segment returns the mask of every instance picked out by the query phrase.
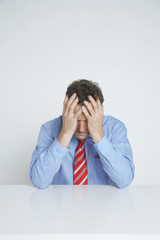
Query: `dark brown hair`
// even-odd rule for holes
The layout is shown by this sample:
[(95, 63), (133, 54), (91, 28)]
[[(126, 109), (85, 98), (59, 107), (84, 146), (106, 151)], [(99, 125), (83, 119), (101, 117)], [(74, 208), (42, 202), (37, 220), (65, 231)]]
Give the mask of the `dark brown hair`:
[(67, 94), (69, 98), (74, 94), (72, 93), (76, 93), (79, 99), (78, 105), (82, 106), (83, 104), (84, 106), (83, 100), (85, 100), (89, 101), (88, 96), (89, 95), (90, 95), (96, 100), (98, 98), (100, 100), (101, 104), (103, 103), (104, 99), (101, 88), (100, 88), (98, 83), (90, 80), (82, 79), (78, 79), (80, 80), (73, 81), (68, 87), (66, 93)]

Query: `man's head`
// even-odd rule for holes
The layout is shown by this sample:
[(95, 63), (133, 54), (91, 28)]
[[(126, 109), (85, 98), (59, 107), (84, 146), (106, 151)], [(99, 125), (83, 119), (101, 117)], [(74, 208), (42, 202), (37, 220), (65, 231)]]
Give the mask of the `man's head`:
[[(90, 80), (82, 79), (72, 82), (68, 87), (66, 93), (70, 99), (74, 92), (75, 93), (77, 94), (79, 101), (76, 106), (74, 112), (75, 113), (84, 105), (83, 101), (85, 100), (89, 102), (88, 96), (91, 95), (95, 100), (99, 99), (101, 103), (102, 104), (104, 100), (101, 88), (100, 89), (99, 84)], [(81, 140), (84, 140), (89, 134), (87, 123), (87, 120), (85, 116), (82, 112), (77, 121), (77, 128), (75, 132), (76, 137)]]

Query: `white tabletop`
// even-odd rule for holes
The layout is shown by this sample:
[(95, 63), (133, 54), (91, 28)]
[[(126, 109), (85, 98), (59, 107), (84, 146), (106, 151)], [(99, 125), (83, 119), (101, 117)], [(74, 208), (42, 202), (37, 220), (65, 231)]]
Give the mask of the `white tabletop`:
[[(38, 189), (31, 185), (0, 185), (0, 237), (4, 239), (13, 239), (13, 237), (23, 235), (28, 239), (38, 236), (44, 239), (44, 235), (48, 236), (48, 239), (72, 239), (76, 239), (75, 236), (87, 236), (87, 239), (106, 239), (106, 235), (111, 237), (107, 239), (131, 239), (150, 239), (152, 234), (152, 239), (160, 239), (160, 186), (130, 186), (124, 189), (119, 189), (112, 186), (102, 185), (75, 186), (69, 185), (58, 185), (50, 186), (46, 189)], [(65, 236), (71, 236), (68, 238)]]

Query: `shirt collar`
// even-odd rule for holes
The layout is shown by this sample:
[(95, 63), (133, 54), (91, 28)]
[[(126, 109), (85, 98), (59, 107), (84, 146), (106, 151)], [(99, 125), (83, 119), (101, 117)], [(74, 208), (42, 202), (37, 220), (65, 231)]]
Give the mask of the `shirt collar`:
[[(93, 140), (91, 134), (89, 134), (85, 140), (85, 142), (93, 142)], [(79, 140), (74, 133), (71, 140), (75, 140), (75, 139)]]

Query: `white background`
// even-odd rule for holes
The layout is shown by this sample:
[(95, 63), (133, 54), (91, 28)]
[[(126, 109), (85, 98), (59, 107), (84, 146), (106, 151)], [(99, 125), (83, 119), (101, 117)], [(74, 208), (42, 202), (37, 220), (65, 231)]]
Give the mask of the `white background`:
[(0, 0), (0, 115), (0, 171), (0, 184), (30, 184), (29, 173), (29, 168), (32, 153), (35, 148), (41, 124), (58, 116), (62, 113), (62, 106), (66, 88), (72, 81), (83, 78), (98, 82), (102, 90), (105, 100), (104, 115), (112, 115), (125, 123), (128, 131), (128, 138), (132, 146), (135, 168), (135, 177), (132, 185), (155, 185), (160, 184), (160, 109), (159, 105), (160, 99), (159, 93), (160, 89), (160, 1), (156, 0), (95, 0)]

